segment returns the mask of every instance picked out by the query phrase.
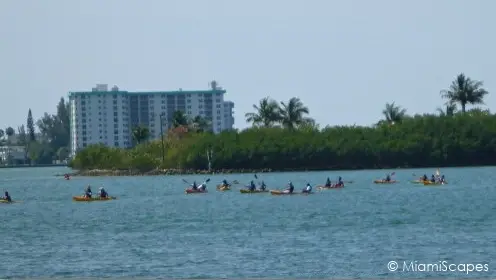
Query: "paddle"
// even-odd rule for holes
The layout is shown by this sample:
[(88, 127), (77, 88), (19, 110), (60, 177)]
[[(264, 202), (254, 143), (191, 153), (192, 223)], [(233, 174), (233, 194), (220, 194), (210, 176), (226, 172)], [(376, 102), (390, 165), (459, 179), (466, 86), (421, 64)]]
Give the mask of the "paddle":
[[(206, 179), (202, 184), (205, 184), (209, 182), (210, 180), (210, 178)], [(182, 181), (189, 185), (191, 185), (189, 182), (184, 179), (182, 179)]]

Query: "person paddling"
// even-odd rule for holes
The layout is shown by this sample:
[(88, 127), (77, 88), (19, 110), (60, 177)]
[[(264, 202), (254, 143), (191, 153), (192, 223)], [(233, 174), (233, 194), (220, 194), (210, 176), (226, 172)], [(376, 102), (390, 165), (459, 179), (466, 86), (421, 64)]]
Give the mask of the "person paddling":
[(290, 181), (288, 184), (288, 188), (283, 192), (287, 193), (292, 194), (294, 190), (294, 186), (292, 182)]
[(342, 182), (342, 178), (343, 177), (339, 176), (338, 181), (336, 185), (339, 186), (343, 186), (344, 184), (343, 180)]
[(202, 192), (206, 191), (206, 182), (203, 183), (198, 186), (198, 190)]
[(253, 180), (250, 182), (249, 190), (251, 191), (255, 191), (256, 190), (256, 186)]
[(197, 190), (198, 188), (197, 183), (196, 185), (196, 181), (194, 181), (192, 185), (191, 183), (192, 190)]
[(266, 190), (266, 186), (263, 180), (261, 183), (260, 190), (265, 191)]
[(388, 173), (385, 180), (385, 182), (390, 182), (391, 181), (391, 177)]
[(8, 202), (12, 202), (11, 196), (9, 195), (8, 191), (5, 191), (5, 196), (2, 198)]
[(224, 179), (222, 182), (222, 186), (225, 187), (230, 187), (230, 185), (227, 181), (227, 180)]
[(87, 198), (91, 198), (92, 196), (92, 192), (91, 187), (92, 186), (88, 185), (85, 191), (85, 197)]
[(105, 187), (100, 187), (99, 192), (99, 196), (102, 198), (107, 198), (108, 196), (108, 194), (104, 188)]
[(303, 193), (310, 193), (312, 190), (312, 188), (310, 184), (308, 182), (305, 188), (302, 192)]
[(329, 177), (328, 176), (325, 184), (326, 189), (327, 188), (330, 188), (332, 185), (332, 183)]

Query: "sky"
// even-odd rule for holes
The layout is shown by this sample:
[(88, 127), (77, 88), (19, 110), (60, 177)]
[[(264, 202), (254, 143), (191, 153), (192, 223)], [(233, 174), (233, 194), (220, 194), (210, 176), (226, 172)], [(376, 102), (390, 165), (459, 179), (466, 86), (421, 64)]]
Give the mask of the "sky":
[(473, 79), (484, 81), (484, 86), (490, 93), (486, 99), (487, 106), (496, 112), (496, 38), (494, 30), (496, 23), (496, 1), (486, 0), (401, 0), (342, 0), (252, 0), (248, 1), (218, 0), (139, 0), (58, 0), (30, 1), (2, 0), (0, 6), (0, 128), (24, 124), (30, 107), (36, 120), (46, 112), (55, 114), (57, 102), (70, 91), (90, 90), (98, 83), (117, 85), (120, 89), (131, 91), (148, 90), (207, 89), (212, 79), (229, 92), (225, 98), (235, 102), (235, 128), (247, 128), (244, 113), (253, 111), (252, 106), (267, 95), (280, 102), (298, 96), (310, 110), (310, 116), (322, 125), (371, 125), (382, 118), (382, 110), (387, 102), (403, 106), (409, 114), (432, 113), (443, 104), (439, 91), (448, 87), (456, 76), (462, 72)]

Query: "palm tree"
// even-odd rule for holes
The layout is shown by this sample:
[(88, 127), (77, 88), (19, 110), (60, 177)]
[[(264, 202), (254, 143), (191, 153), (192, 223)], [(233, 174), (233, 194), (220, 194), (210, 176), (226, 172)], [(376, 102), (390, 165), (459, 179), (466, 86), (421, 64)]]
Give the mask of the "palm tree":
[(303, 104), (299, 98), (293, 97), (287, 103), (281, 102), (280, 114), (281, 116), (281, 123), (285, 128), (292, 129), (301, 124), (311, 122), (311, 118), (304, 117), (309, 114), (309, 109)]
[(149, 138), (149, 131), (147, 127), (142, 126), (138, 126), (133, 129), (132, 134), (133, 139), (138, 145)]
[(475, 105), (476, 104), (484, 104), (483, 100), (485, 95), (489, 93), (482, 87), (484, 82), (480, 81), (472, 80), (468, 77), (461, 73), (456, 78), (448, 89), (440, 91), (442, 98), (448, 99), (448, 103), (453, 104), (459, 103), (461, 106), (462, 113), (466, 113), (466, 105), (469, 104)]
[(406, 114), (406, 109), (401, 108), (400, 106), (396, 106), (394, 102), (392, 103), (386, 103), (385, 109), (382, 112), (385, 117), (385, 121), (389, 124), (399, 123), (400, 122), (405, 118)]
[(172, 118), (172, 124), (174, 128), (176, 128), (180, 126), (187, 126), (188, 124), (188, 118), (184, 112), (180, 111), (175, 111)]
[(457, 108), (456, 104), (447, 102), (445, 110), (441, 109), (443, 108), (438, 108), (437, 111), (438, 111), (440, 116), (452, 116), (456, 113), (457, 109)]
[(299, 124), (298, 127), (299, 130), (308, 131), (316, 131), (316, 132), (320, 131), (320, 125), (316, 123), (314, 119), (308, 118), (304, 120), (306, 121)]
[(280, 119), (280, 109), (278, 103), (268, 97), (266, 97), (260, 100), (259, 105), (252, 105), (256, 112), (246, 113), (245, 115), (246, 121), (253, 124), (253, 126), (257, 126), (270, 127), (277, 123)]
[(15, 133), (14, 129), (12, 127), (8, 127), (5, 131), (5, 133), (9, 138), (13, 136)]
[(197, 132), (201, 132), (212, 131), (212, 122), (208, 119), (204, 117), (200, 116), (197, 116), (191, 120), (190, 127), (197, 131)]

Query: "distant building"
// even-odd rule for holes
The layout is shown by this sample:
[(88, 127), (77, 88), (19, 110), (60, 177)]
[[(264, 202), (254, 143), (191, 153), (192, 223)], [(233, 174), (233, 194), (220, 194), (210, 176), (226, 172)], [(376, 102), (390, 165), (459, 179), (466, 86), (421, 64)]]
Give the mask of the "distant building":
[(26, 151), (24, 146), (0, 146), (0, 162), (1, 164), (12, 163), (18, 163), (25, 162), (26, 158)]
[(161, 137), (161, 129), (160, 125), (162, 114), (163, 129), (165, 133), (172, 125), (174, 111), (181, 111), (190, 117), (201, 116), (212, 120), (212, 130), (216, 133), (233, 128), (234, 122), (233, 114), (234, 102), (224, 101), (225, 90), (217, 86), (215, 82), (211, 82), (211, 89), (205, 90), (184, 91), (181, 89), (174, 91), (133, 92), (122, 91), (116, 85), (109, 90), (107, 84), (98, 84), (92, 91), (76, 92), (69, 92), (70, 114), (71, 156), (74, 156), (78, 149), (86, 147), (87, 145), (101, 143), (111, 147), (132, 147), (132, 129), (139, 124), (148, 127), (152, 139)]

